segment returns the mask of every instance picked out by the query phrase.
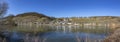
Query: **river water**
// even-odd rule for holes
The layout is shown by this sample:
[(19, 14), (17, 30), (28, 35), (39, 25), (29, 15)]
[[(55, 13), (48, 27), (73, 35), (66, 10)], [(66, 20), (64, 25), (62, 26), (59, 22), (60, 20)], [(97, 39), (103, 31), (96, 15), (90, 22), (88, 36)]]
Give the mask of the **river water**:
[(5, 37), (6, 38), (6, 42), (103, 42), (103, 41), (105, 38), (106, 37), (109, 35), (112, 30), (108, 27), (100, 26), (101, 27), (93, 26), (83, 26), (85, 27), (77, 26), (19, 26), (15, 27), (6, 29), (0, 30)]

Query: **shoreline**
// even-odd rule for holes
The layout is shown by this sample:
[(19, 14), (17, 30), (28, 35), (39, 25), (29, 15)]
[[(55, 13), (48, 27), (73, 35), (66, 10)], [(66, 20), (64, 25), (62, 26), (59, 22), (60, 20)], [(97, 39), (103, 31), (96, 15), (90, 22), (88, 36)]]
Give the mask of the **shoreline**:
[(120, 42), (120, 27), (116, 27), (114, 31), (112, 32), (111, 33), (108, 37), (105, 38), (104, 42)]

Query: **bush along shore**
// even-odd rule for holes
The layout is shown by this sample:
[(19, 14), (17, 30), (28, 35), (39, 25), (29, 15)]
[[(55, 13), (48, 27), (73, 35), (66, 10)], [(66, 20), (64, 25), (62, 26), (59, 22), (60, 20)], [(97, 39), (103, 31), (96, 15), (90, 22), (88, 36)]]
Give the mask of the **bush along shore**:
[(120, 27), (116, 27), (116, 29), (107, 37), (106, 38), (104, 41), (105, 42), (120, 42)]

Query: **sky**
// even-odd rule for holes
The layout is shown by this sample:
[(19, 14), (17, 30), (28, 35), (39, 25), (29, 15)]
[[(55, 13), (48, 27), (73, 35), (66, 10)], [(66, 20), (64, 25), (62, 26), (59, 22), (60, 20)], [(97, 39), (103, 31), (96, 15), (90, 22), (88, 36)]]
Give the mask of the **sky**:
[(11, 14), (17, 15), (22, 13), (29, 12), (36, 12), (41, 13), (48, 16), (59, 17), (74, 17), (74, 16), (78, 17), (85, 16), (83, 17), (92, 16), (120, 16), (120, 0), (4, 0), (7, 1), (9, 6), (8, 13), (7, 13), (8, 15)]

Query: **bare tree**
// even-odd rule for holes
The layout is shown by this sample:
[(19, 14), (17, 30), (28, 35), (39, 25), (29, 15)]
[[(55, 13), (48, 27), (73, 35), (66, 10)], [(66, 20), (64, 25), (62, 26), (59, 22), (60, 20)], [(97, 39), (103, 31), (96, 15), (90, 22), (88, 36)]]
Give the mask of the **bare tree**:
[(0, 0), (0, 18), (1, 18), (5, 15), (8, 8), (8, 4), (2, 0)]

